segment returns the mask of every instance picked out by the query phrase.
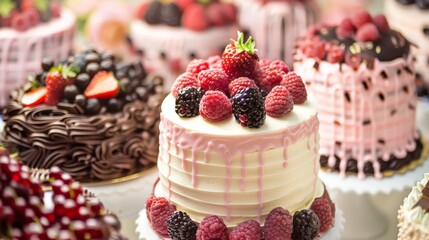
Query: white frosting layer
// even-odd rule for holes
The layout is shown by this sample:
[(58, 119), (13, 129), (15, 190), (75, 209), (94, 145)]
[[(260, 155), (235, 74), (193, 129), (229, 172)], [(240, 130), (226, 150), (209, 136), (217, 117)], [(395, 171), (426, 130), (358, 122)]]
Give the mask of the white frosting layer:
[(284, 61), (290, 66), (293, 62), (293, 56), (296, 38), (302, 35), (306, 32), (307, 28), (316, 22), (316, 8), (313, 1), (305, 1), (305, 3), (298, 1), (276, 1), (264, 3), (259, 0), (238, 0), (237, 5), (239, 9), (238, 21), (242, 30), (248, 30), (257, 43), (258, 55), (261, 58), (266, 58), (271, 60), (280, 59)]
[(135, 46), (143, 52), (142, 59), (145, 66), (149, 71), (154, 72), (163, 77), (165, 88), (169, 91), (171, 86), (178, 75), (184, 72), (189, 61), (192, 60), (192, 54), (197, 58), (206, 59), (213, 55), (221, 55), (225, 46), (230, 42), (230, 38), (236, 38), (237, 26), (233, 25), (229, 25), (221, 27), (215, 27), (199, 32), (179, 27), (172, 27), (164, 25), (151, 25), (139, 20), (134, 20), (131, 24), (130, 31), (130, 35)]
[(0, 107), (4, 107), (11, 91), (21, 86), (26, 82), (29, 75), (41, 70), (41, 59), (46, 56), (52, 57), (56, 61), (66, 58), (72, 50), (75, 31), (75, 16), (70, 10), (62, 10), (60, 18), (41, 24), (26, 31), (21, 32), (10, 28), (0, 28)]
[(217, 215), (223, 217), (227, 225), (231, 226), (248, 219), (257, 219), (262, 223), (265, 217), (273, 208), (281, 206), (292, 212), (309, 206), (315, 197), (323, 195), (323, 185), (318, 179), (317, 174), (319, 170), (319, 153), (318, 120), (316, 114), (316, 108), (311, 98), (304, 104), (294, 106), (293, 112), (282, 118), (272, 118), (268, 116), (264, 125), (258, 129), (251, 129), (240, 126), (232, 117), (220, 123), (210, 123), (205, 121), (199, 116), (187, 119), (178, 117), (174, 110), (175, 100), (171, 94), (163, 101), (160, 128), (160, 152), (158, 162), (158, 167), (161, 180), (156, 195), (168, 197), (179, 209), (186, 211), (194, 220), (199, 221), (207, 215)]
[(414, 207), (415, 205), (423, 195), (422, 192), (426, 185), (429, 181), (429, 173), (424, 174), (424, 178), (413, 187), (411, 193), (404, 199), (403, 208), (403, 213), (404, 221), (413, 222), (417, 228), (425, 234), (429, 234), (429, 212), (427, 212), (422, 208), (420, 206)]
[(416, 57), (416, 61), (415, 65), (417, 73), (421, 74), (426, 83), (429, 83), (429, 35), (425, 35), (423, 31), (424, 27), (429, 28), (429, 10), (424, 10), (417, 7), (416, 4), (404, 5), (398, 3), (397, 0), (385, 0), (385, 14), (389, 21), (391, 28), (403, 33), (407, 38), (408, 40), (417, 45), (412, 48), (413, 53)]
[(399, 158), (405, 157), (407, 152), (415, 150), (415, 139), (417, 135), (415, 123), (415, 112), (416, 102), (413, 61), (411, 56), (407, 59), (401, 58), (387, 62), (374, 61), (374, 68), (369, 70), (363, 62), (356, 71), (345, 64), (334, 63), (323, 61), (318, 62), (318, 67), (315, 67), (316, 59), (305, 57), (299, 49), (294, 66), (296, 73), (300, 75), (319, 103), (319, 112), (321, 144), (320, 150), (321, 154), (329, 156), (328, 166), (333, 167), (335, 163), (335, 156), (340, 157), (340, 174), (344, 176), (349, 159), (357, 159), (358, 175), (361, 179), (365, 177), (364, 168), (365, 163), (369, 162), (373, 165), (375, 177), (381, 178), (380, 165), (377, 159), (382, 158), (387, 161), (392, 154)]

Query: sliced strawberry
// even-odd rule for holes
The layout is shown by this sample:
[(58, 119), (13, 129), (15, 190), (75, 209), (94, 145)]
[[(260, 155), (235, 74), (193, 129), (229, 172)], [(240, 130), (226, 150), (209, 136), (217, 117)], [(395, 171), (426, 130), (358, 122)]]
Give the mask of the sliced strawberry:
[(38, 105), (44, 102), (46, 97), (47, 89), (44, 87), (41, 87), (34, 89), (24, 94), (21, 100), (22, 105), (28, 107), (30, 107)]
[(84, 93), (85, 97), (90, 98), (110, 98), (115, 97), (119, 90), (119, 83), (118, 81), (111, 72), (101, 71), (103, 72), (98, 72), (92, 79)]

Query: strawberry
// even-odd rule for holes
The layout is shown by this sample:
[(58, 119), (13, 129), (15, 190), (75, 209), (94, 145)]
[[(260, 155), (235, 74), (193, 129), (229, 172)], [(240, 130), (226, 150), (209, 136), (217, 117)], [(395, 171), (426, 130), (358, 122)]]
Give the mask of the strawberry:
[(52, 106), (56, 106), (62, 97), (64, 92), (64, 88), (68, 85), (73, 83), (74, 79), (79, 69), (74, 66), (69, 66), (59, 65), (50, 69), (46, 77), (46, 85), (47, 91), (45, 100), (45, 104)]
[(204, 7), (202, 5), (195, 3), (194, 3), (186, 7), (186, 8), (183, 13), (182, 20), (182, 25), (187, 28), (194, 31), (202, 31), (208, 28), (209, 26), (209, 22), (206, 16)]
[(240, 77), (250, 77), (254, 71), (258, 63), (258, 56), (256, 55), (255, 42), (250, 36), (246, 42), (244, 42), (244, 35), (242, 32), (238, 32), (238, 36), (237, 40), (232, 43), (227, 45), (222, 56), (222, 67), (226, 74), (232, 79)]
[(134, 17), (138, 19), (143, 19), (145, 13), (148, 8), (149, 4), (149, 2), (145, 2), (140, 4), (139, 4), (136, 9), (134, 13)]
[(23, 95), (21, 101), (22, 105), (26, 107), (30, 107), (38, 105), (44, 102), (46, 97), (47, 89), (44, 87), (40, 87), (35, 89), (34, 89), (27, 92)]
[(84, 93), (84, 96), (88, 98), (110, 98), (115, 97), (119, 90), (119, 83), (118, 81), (111, 72), (102, 71), (100, 72), (99, 72), (93, 77)]

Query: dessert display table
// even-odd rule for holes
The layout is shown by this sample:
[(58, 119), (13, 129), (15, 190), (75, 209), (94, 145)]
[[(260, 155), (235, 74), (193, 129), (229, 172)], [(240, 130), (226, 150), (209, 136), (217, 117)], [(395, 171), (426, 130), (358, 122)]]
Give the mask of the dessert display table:
[[(429, 162), (427, 159), (422, 165), (404, 174), (400, 174), (380, 180), (372, 178), (368, 178), (363, 181), (353, 176), (349, 176), (343, 180), (338, 174), (334, 173), (319, 172), (319, 176), (328, 188), (331, 196), (339, 208), (343, 209), (344, 216), (347, 220), (344, 232), (341, 239), (384, 239), (384, 235), (388, 234), (388, 225), (391, 225), (387, 216), (385, 216), (371, 200), (372, 197), (383, 195), (387, 197), (396, 191), (403, 191), (413, 186), (429, 168)], [(390, 211), (396, 212), (397, 209), (390, 209)], [(390, 227), (396, 228), (396, 224)], [(382, 204), (389, 204), (388, 201)], [(399, 209), (399, 205), (396, 207)]]
[[(136, 223), (136, 231), (139, 237), (138, 240), (161, 240), (164, 238), (159, 237), (151, 228), (146, 216), (146, 210), (144, 209), (139, 212), (138, 220), (137, 218)], [(345, 221), (346, 221), (344, 217), (341, 209), (337, 207), (335, 217), (335, 223), (334, 227), (329, 230), (320, 240), (337, 240), (341, 239), (341, 235), (344, 229)]]

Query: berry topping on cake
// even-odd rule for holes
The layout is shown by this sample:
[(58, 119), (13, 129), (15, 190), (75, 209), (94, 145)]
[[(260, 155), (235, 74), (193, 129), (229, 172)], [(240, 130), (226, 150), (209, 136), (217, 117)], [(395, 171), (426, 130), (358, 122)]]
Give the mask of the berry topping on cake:
[(175, 207), (172, 205), (170, 203), (167, 199), (160, 197), (159, 198), (155, 198), (151, 200), (151, 203), (147, 213), (148, 217), (148, 219), (152, 227), (157, 234), (163, 237), (168, 237), (167, 225), (167, 221), (171, 215), (175, 212)]
[(196, 237), (197, 240), (228, 240), (228, 230), (226, 226), (221, 218), (217, 216), (208, 216), (203, 219), (199, 225), (198, 228), (197, 232)]
[(209, 70), (204, 70), (199, 73), (198, 76), (198, 81), (200, 84), (201, 88), (205, 90), (205, 91), (212, 90), (217, 90), (221, 91), (226, 94), (228, 94), (229, 77), (227, 75), (223, 70), (219, 69), (207, 69)]
[(352, 38), (355, 33), (356, 29), (352, 22), (350, 18), (344, 18), (336, 29), (336, 32), (337, 36), (344, 39), (345, 38)]
[(366, 11), (361, 11), (353, 15), (351, 19), (351, 20), (356, 29), (358, 29), (364, 25), (368, 23), (372, 23), (372, 18), (370, 14)]
[(167, 222), (168, 234), (171, 239), (180, 240), (195, 240), (196, 238), (196, 234), (198, 227), (196, 223), (192, 221), (192, 220), (187, 213), (180, 211), (176, 211), (168, 218)]
[(327, 55), (326, 60), (331, 63), (335, 63), (342, 62), (344, 59), (345, 55), (345, 51), (342, 47), (332, 44), (328, 44), (326, 45)]
[[(120, 224), (116, 216), (107, 213), (100, 201), (91, 194), (84, 190), (78, 182), (73, 181), (69, 175), (61, 173), (58, 167), (53, 167), (49, 174), (35, 170), (30, 170), (15, 159), (11, 158), (4, 150), (0, 149), (0, 218), (1, 222), (0, 231), (0, 238), (11, 239), (107, 239), (115, 235), (117, 240), (125, 238), (119, 234)], [(51, 190), (43, 192), (42, 185)]]
[(226, 74), (232, 79), (240, 77), (250, 77), (253, 73), (257, 64), (258, 58), (256, 54), (255, 42), (250, 36), (246, 42), (244, 42), (244, 34), (238, 31), (238, 36), (237, 40), (230, 44), (226, 46), (222, 56), (222, 67)]
[(293, 217), (293, 228), (292, 239), (297, 240), (311, 240), (315, 239), (318, 234), (320, 227), (320, 222), (318, 217), (312, 210), (308, 209), (303, 209), (305, 210), (296, 211)]
[(199, 110), (199, 114), (205, 119), (212, 122), (216, 122), (224, 120), (230, 117), (232, 112), (232, 105), (230, 101), (226, 95), (220, 91), (213, 91), (209, 90), (205, 94), (201, 99)]
[(265, 105), (266, 111), (269, 116), (276, 117), (281, 117), (292, 111), (293, 107), (293, 101), (292, 96), (289, 92), (285, 86), (275, 86), (271, 91), (266, 97), (265, 101)]
[(270, 92), (272, 88), (280, 84), (281, 82), (284, 78), (284, 72), (277, 69), (273, 69), (268, 66), (269, 67), (261, 67), (255, 71), (252, 77), (260, 88), (264, 89), (266, 92)]
[(110, 72), (103, 71), (99, 72), (93, 77), (85, 91), (84, 94), (86, 98), (104, 98), (102, 99), (115, 97), (117, 94), (119, 89), (119, 85), (118, 81), (111, 72)]
[(201, 31), (206, 30), (209, 26), (209, 21), (206, 17), (205, 14), (205, 10), (203, 6), (196, 3), (194, 3), (187, 7), (184, 11), (182, 19), (182, 25), (187, 28), (194, 31)]
[(193, 87), (186, 87), (182, 89), (181, 89), (178, 94), (176, 99), (175, 108), (176, 113), (181, 117), (193, 117), (198, 115), (199, 113), (199, 107), (201, 99), (205, 92), (201, 89), (197, 89)]
[(359, 28), (356, 34), (356, 39), (359, 41), (364, 41), (362, 42), (369, 41), (374, 41), (378, 39), (380, 34), (376, 26), (372, 23), (366, 23)]
[(47, 89), (44, 87), (40, 87), (33, 89), (28, 92), (26, 92), (23, 96), (21, 100), (22, 105), (28, 107), (36, 106), (37, 105), (42, 104), (45, 100)]
[(241, 223), (232, 230), (229, 235), (229, 240), (258, 240), (262, 239), (262, 233), (260, 225), (257, 221), (253, 220), (248, 220), (246, 221)]
[(172, 86), (171, 91), (174, 97), (177, 97), (179, 91), (184, 88), (187, 87), (191, 87), (198, 88), (199, 86), (197, 79), (193, 74), (189, 72), (182, 73), (184, 74), (179, 75), (175, 81)]
[(239, 77), (230, 82), (228, 87), (229, 91), (229, 95), (232, 97), (239, 91), (248, 87), (251, 87), (257, 89), (258, 87), (255, 82), (251, 79), (246, 77)]
[(272, 61), (269, 65), (269, 68), (272, 70), (276, 70), (280, 72), (287, 73), (289, 72), (289, 68), (286, 64), (286, 63), (280, 60), (274, 60), (276, 61)]
[(321, 225), (319, 231), (319, 233), (324, 233), (330, 229), (333, 225), (334, 224), (333, 213), (331, 208), (331, 204), (329, 200), (325, 198), (318, 198), (312, 203), (311, 208), (318, 217), (320, 221)]
[(289, 239), (291, 239), (293, 226), (292, 223), (292, 216), (289, 211), (279, 207), (272, 209), (267, 217), (264, 226), (264, 236), (265, 240)]
[(307, 94), (305, 86), (300, 76), (299, 76), (294, 72), (290, 72), (285, 75), (285, 77), (280, 84), (280, 85), (285, 86), (291, 95), (293, 100), (294, 104), (300, 104), (304, 103), (307, 99)]
[(161, 7), (160, 19), (163, 23), (169, 26), (180, 26), (181, 24), (181, 17), (182, 13), (178, 6), (173, 2), (170, 2), (162, 8)]
[(265, 123), (266, 113), (264, 104), (264, 100), (261, 94), (258, 90), (254, 88), (248, 87), (248, 88), (241, 90), (233, 97), (231, 99), (233, 109), (233, 113), (236, 120), (240, 125), (245, 126), (251, 128), (259, 128)]
[(379, 31), (379, 32), (384, 33), (388, 32), (388, 31), (390, 28), (387, 20), (385, 16), (386, 15), (380, 14), (373, 17), (373, 22)]
[(163, 6), (163, 5), (161, 2), (157, 1), (152, 1), (147, 8), (145, 13), (144, 14), (144, 20), (150, 24), (157, 24), (161, 23), (161, 10)]
[(47, 90), (45, 100), (45, 104), (52, 106), (56, 106), (61, 99), (63, 95), (65, 87), (70, 84), (74, 83), (74, 78), (79, 70), (77, 67), (72, 66), (68, 66), (58, 65), (58, 66), (51, 68), (48, 73), (46, 77), (46, 88)]
[(188, 65), (186, 71), (187, 72), (192, 73), (196, 78), (201, 71), (209, 69), (210, 66), (208, 61), (201, 59), (193, 59)]

